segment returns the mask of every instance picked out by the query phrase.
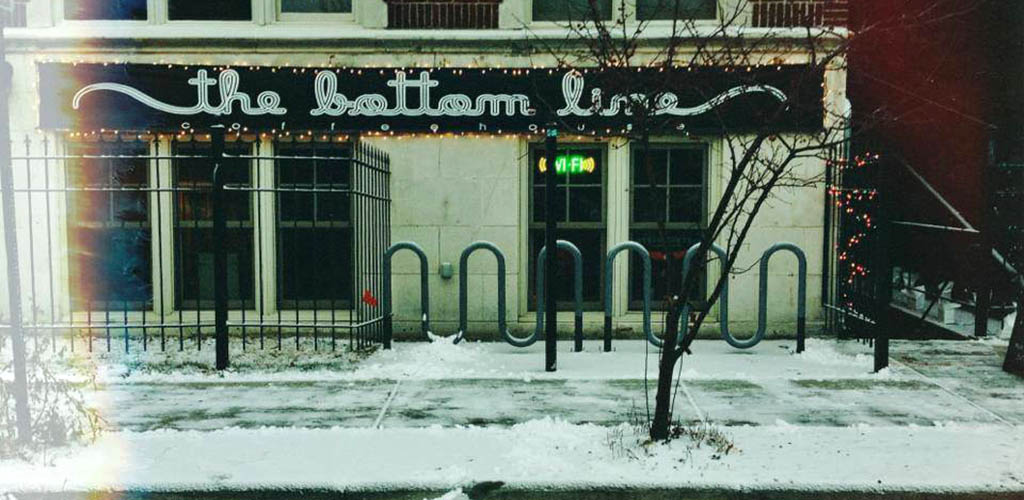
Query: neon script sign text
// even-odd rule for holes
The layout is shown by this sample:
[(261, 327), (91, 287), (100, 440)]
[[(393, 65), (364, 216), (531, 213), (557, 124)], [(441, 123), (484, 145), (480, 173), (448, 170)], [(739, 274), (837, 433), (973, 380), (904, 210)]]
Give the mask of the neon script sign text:
[[(409, 79), (406, 71), (397, 71), (394, 78), (385, 83), (395, 90), (390, 99), (381, 93), (366, 93), (352, 97), (340, 92), (338, 75), (332, 70), (320, 70), (314, 80), (315, 107), (309, 111), (309, 116), (430, 117), (535, 116), (537, 112), (529, 96), (519, 93), (480, 93), (474, 97), (461, 93), (451, 93), (435, 98), (434, 91), (441, 83), (432, 78), (430, 71), (421, 71), (416, 80)], [(109, 91), (124, 94), (151, 108), (174, 115), (192, 115), (207, 114), (217, 116), (232, 114), (236, 104), (241, 113), (252, 116), (285, 114), (289, 111), (281, 105), (282, 99), (278, 92), (267, 90), (261, 92), (254, 98), (239, 89), (241, 75), (234, 69), (224, 69), (216, 79), (208, 77), (206, 69), (198, 69), (195, 77), (187, 79), (187, 84), (196, 88), (196, 105), (182, 106), (163, 102), (132, 86), (110, 82), (94, 83), (77, 90), (72, 99), (72, 108), (78, 110), (84, 97), (92, 92)], [(564, 104), (555, 114), (562, 117), (578, 117), (631, 115), (633, 106), (643, 104), (647, 96), (616, 94), (606, 99), (600, 87), (590, 89), (590, 104), (581, 104), (586, 84), (585, 77), (577, 71), (569, 71), (562, 78), (561, 91)], [(780, 89), (768, 85), (743, 85), (729, 88), (701, 104), (681, 107), (679, 96), (669, 91), (656, 95), (651, 108), (655, 113), (683, 117), (703, 114), (743, 94), (766, 94), (783, 103), (788, 98)], [(211, 102), (210, 90), (217, 86), (220, 101), (216, 104)], [(418, 105), (411, 105), (413, 96)]]

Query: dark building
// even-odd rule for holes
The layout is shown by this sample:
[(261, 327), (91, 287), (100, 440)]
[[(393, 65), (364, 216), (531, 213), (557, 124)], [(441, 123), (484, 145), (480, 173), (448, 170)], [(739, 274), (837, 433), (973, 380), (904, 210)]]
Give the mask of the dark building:
[(919, 224), (895, 226), (894, 265), (913, 272), (919, 284), (936, 289), (943, 283), (953, 283), (952, 298), (972, 303), (978, 291), (995, 288), (994, 305), (1008, 304), (1016, 293), (1006, 278), (1013, 275), (987, 255), (989, 246), (1021, 268), (1021, 215), (1020, 188), (1024, 115), (1024, 2), (975, 0), (939, 3), (933, 0), (864, 0), (850, 4), (851, 29), (872, 34), (858, 38), (851, 54), (849, 87), (856, 126), (868, 129), (854, 144), (854, 153), (879, 153), (883, 159), (876, 168), (884, 170), (879, 177), (888, 180), (893, 219)]

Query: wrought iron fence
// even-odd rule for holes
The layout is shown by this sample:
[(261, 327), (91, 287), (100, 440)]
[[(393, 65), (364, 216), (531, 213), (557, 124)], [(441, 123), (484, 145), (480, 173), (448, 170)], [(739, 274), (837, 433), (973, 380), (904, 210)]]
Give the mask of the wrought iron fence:
[(883, 244), (879, 239), (878, 226), (871, 222), (872, 217), (879, 223), (877, 177), (865, 159), (854, 156), (848, 150), (849, 146), (844, 144), (833, 152), (826, 171), (825, 214), (823, 251), (825, 256), (822, 289), (823, 303), (825, 307), (825, 329), (841, 338), (858, 338), (870, 340), (874, 337), (874, 327), (877, 323), (876, 279), (885, 272), (877, 268), (878, 250)]
[(395, 29), (497, 29), (501, 0), (387, 0), (388, 27)]
[(17, 226), (16, 235), (21, 255), (24, 326), (29, 341), (47, 336), (74, 349), (202, 349), (204, 341), (218, 334), (245, 349), (281, 348), (289, 341), (298, 349), (335, 349), (346, 334), (351, 348), (360, 349), (383, 341), (383, 310), (377, 302), (383, 286), (381, 259), (390, 242), (389, 156), (374, 148), (334, 134), (290, 134), (273, 140), (253, 134), (227, 133), (221, 142), (215, 134), (164, 134), (105, 132), (52, 140), (28, 138), (14, 145), (12, 159)]
[(758, 0), (752, 3), (752, 26), (757, 27), (788, 27), (821, 26), (825, 23), (826, 4), (824, 0)]

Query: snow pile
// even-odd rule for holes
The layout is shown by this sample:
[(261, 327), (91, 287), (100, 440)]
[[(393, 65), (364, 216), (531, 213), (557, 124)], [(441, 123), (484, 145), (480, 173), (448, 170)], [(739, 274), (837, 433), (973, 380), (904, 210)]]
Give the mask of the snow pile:
[(870, 369), (873, 365), (873, 357), (869, 354), (862, 353), (850, 354), (839, 351), (836, 340), (814, 339), (806, 339), (805, 352), (793, 355), (800, 359), (800, 360), (825, 366), (842, 367), (853, 367)]
[(463, 492), (462, 488), (457, 488), (450, 491), (439, 497), (434, 498), (433, 500), (470, 500), (468, 496)]

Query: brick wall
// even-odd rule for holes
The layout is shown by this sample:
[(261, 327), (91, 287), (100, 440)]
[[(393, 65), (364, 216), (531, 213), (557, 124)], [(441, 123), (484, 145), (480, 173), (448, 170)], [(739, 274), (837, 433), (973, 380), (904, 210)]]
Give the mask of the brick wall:
[(756, 27), (782, 27), (817, 26), (846, 26), (848, 21), (848, 0), (752, 0), (752, 24)]

